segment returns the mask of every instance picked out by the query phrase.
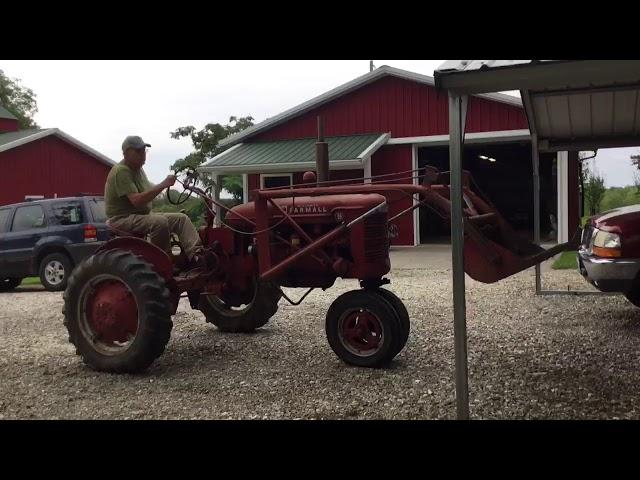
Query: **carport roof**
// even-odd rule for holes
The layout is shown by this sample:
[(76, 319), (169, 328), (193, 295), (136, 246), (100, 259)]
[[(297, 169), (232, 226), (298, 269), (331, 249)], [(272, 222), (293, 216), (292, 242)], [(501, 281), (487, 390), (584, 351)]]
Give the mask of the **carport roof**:
[(520, 90), (532, 135), (537, 135), (540, 151), (581, 150), (640, 145), (640, 60), (617, 61), (603, 60), (461, 60), (444, 62), (435, 73), (436, 86), (450, 89), (465, 94), (501, 90)]
[[(218, 155), (200, 169), (204, 171), (231, 171), (235, 170), (245, 172), (252, 170), (261, 171), (279, 169), (291, 169), (296, 170), (315, 166), (316, 146), (317, 139), (312, 138), (294, 140), (248, 143), (239, 144)], [(359, 135), (327, 137), (330, 163), (334, 168), (339, 166), (361, 168), (363, 160), (371, 155), (389, 139), (389, 134), (374, 133)]]

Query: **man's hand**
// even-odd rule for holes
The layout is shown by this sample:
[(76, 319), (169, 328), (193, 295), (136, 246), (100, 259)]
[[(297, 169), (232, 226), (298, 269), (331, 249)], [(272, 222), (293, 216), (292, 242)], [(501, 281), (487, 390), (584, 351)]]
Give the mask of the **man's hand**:
[(174, 175), (169, 175), (159, 184), (161, 185), (163, 189), (174, 185), (176, 181), (176, 176)]

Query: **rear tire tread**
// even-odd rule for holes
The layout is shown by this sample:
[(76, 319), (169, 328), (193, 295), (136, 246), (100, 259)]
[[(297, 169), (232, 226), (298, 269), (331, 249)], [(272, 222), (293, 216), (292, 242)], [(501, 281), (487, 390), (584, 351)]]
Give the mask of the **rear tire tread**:
[[(172, 327), (169, 291), (163, 278), (159, 276), (145, 260), (128, 252), (120, 250), (110, 250), (95, 254), (80, 264), (69, 278), (67, 288), (64, 294), (64, 324), (68, 331), (70, 341), (76, 348), (76, 353), (81, 356), (85, 364), (96, 370), (117, 373), (135, 373), (146, 369), (163, 353), (170, 338)], [(97, 275), (103, 273), (109, 273), (123, 280), (136, 298), (138, 309), (138, 332), (131, 346), (120, 355), (110, 356), (99, 353), (91, 346), (79, 329), (79, 320), (76, 315), (81, 287)]]

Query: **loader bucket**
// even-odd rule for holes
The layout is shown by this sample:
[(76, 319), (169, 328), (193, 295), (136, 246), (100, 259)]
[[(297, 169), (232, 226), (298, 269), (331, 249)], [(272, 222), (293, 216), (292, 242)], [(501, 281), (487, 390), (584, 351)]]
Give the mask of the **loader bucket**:
[[(464, 249), (465, 272), (473, 279), (485, 283), (493, 283), (538, 264), (566, 250), (574, 250), (578, 248), (581, 234), (580, 228), (570, 241), (546, 250), (517, 234), (501, 215), (488, 198), (480, 190), (468, 171), (463, 171), (463, 209), (465, 240)], [(434, 167), (427, 167), (422, 185), (430, 187), (431, 191), (446, 199), (446, 203), (438, 202), (441, 212), (448, 216), (450, 212), (450, 203), (449, 172), (438, 172)], [(433, 198), (428, 202), (433, 205)]]

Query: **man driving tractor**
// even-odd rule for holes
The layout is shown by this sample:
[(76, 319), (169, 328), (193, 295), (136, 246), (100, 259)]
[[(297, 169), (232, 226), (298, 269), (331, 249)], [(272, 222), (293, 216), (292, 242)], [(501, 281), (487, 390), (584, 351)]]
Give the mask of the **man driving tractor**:
[(185, 253), (193, 267), (205, 264), (202, 255), (203, 247), (197, 231), (187, 215), (180, 213), (151, 213), (152, 200), (169, 187), (173, 186), (176, 180), (175, 175), (169, 175), (158, 185), (151, 184), (142, 168), (146, 160), (146, 149), (152, 145), (144, 142), (140, 136), (127, 136), (122, 145), (123, 160), (112, 167), (105, 185), (105, 202), (108, 224), (116, 230), (138, 235), (149, 235), (149, 241), (170, 255), (171, 251), (170, 237), (173, 232), (178, 236)]

